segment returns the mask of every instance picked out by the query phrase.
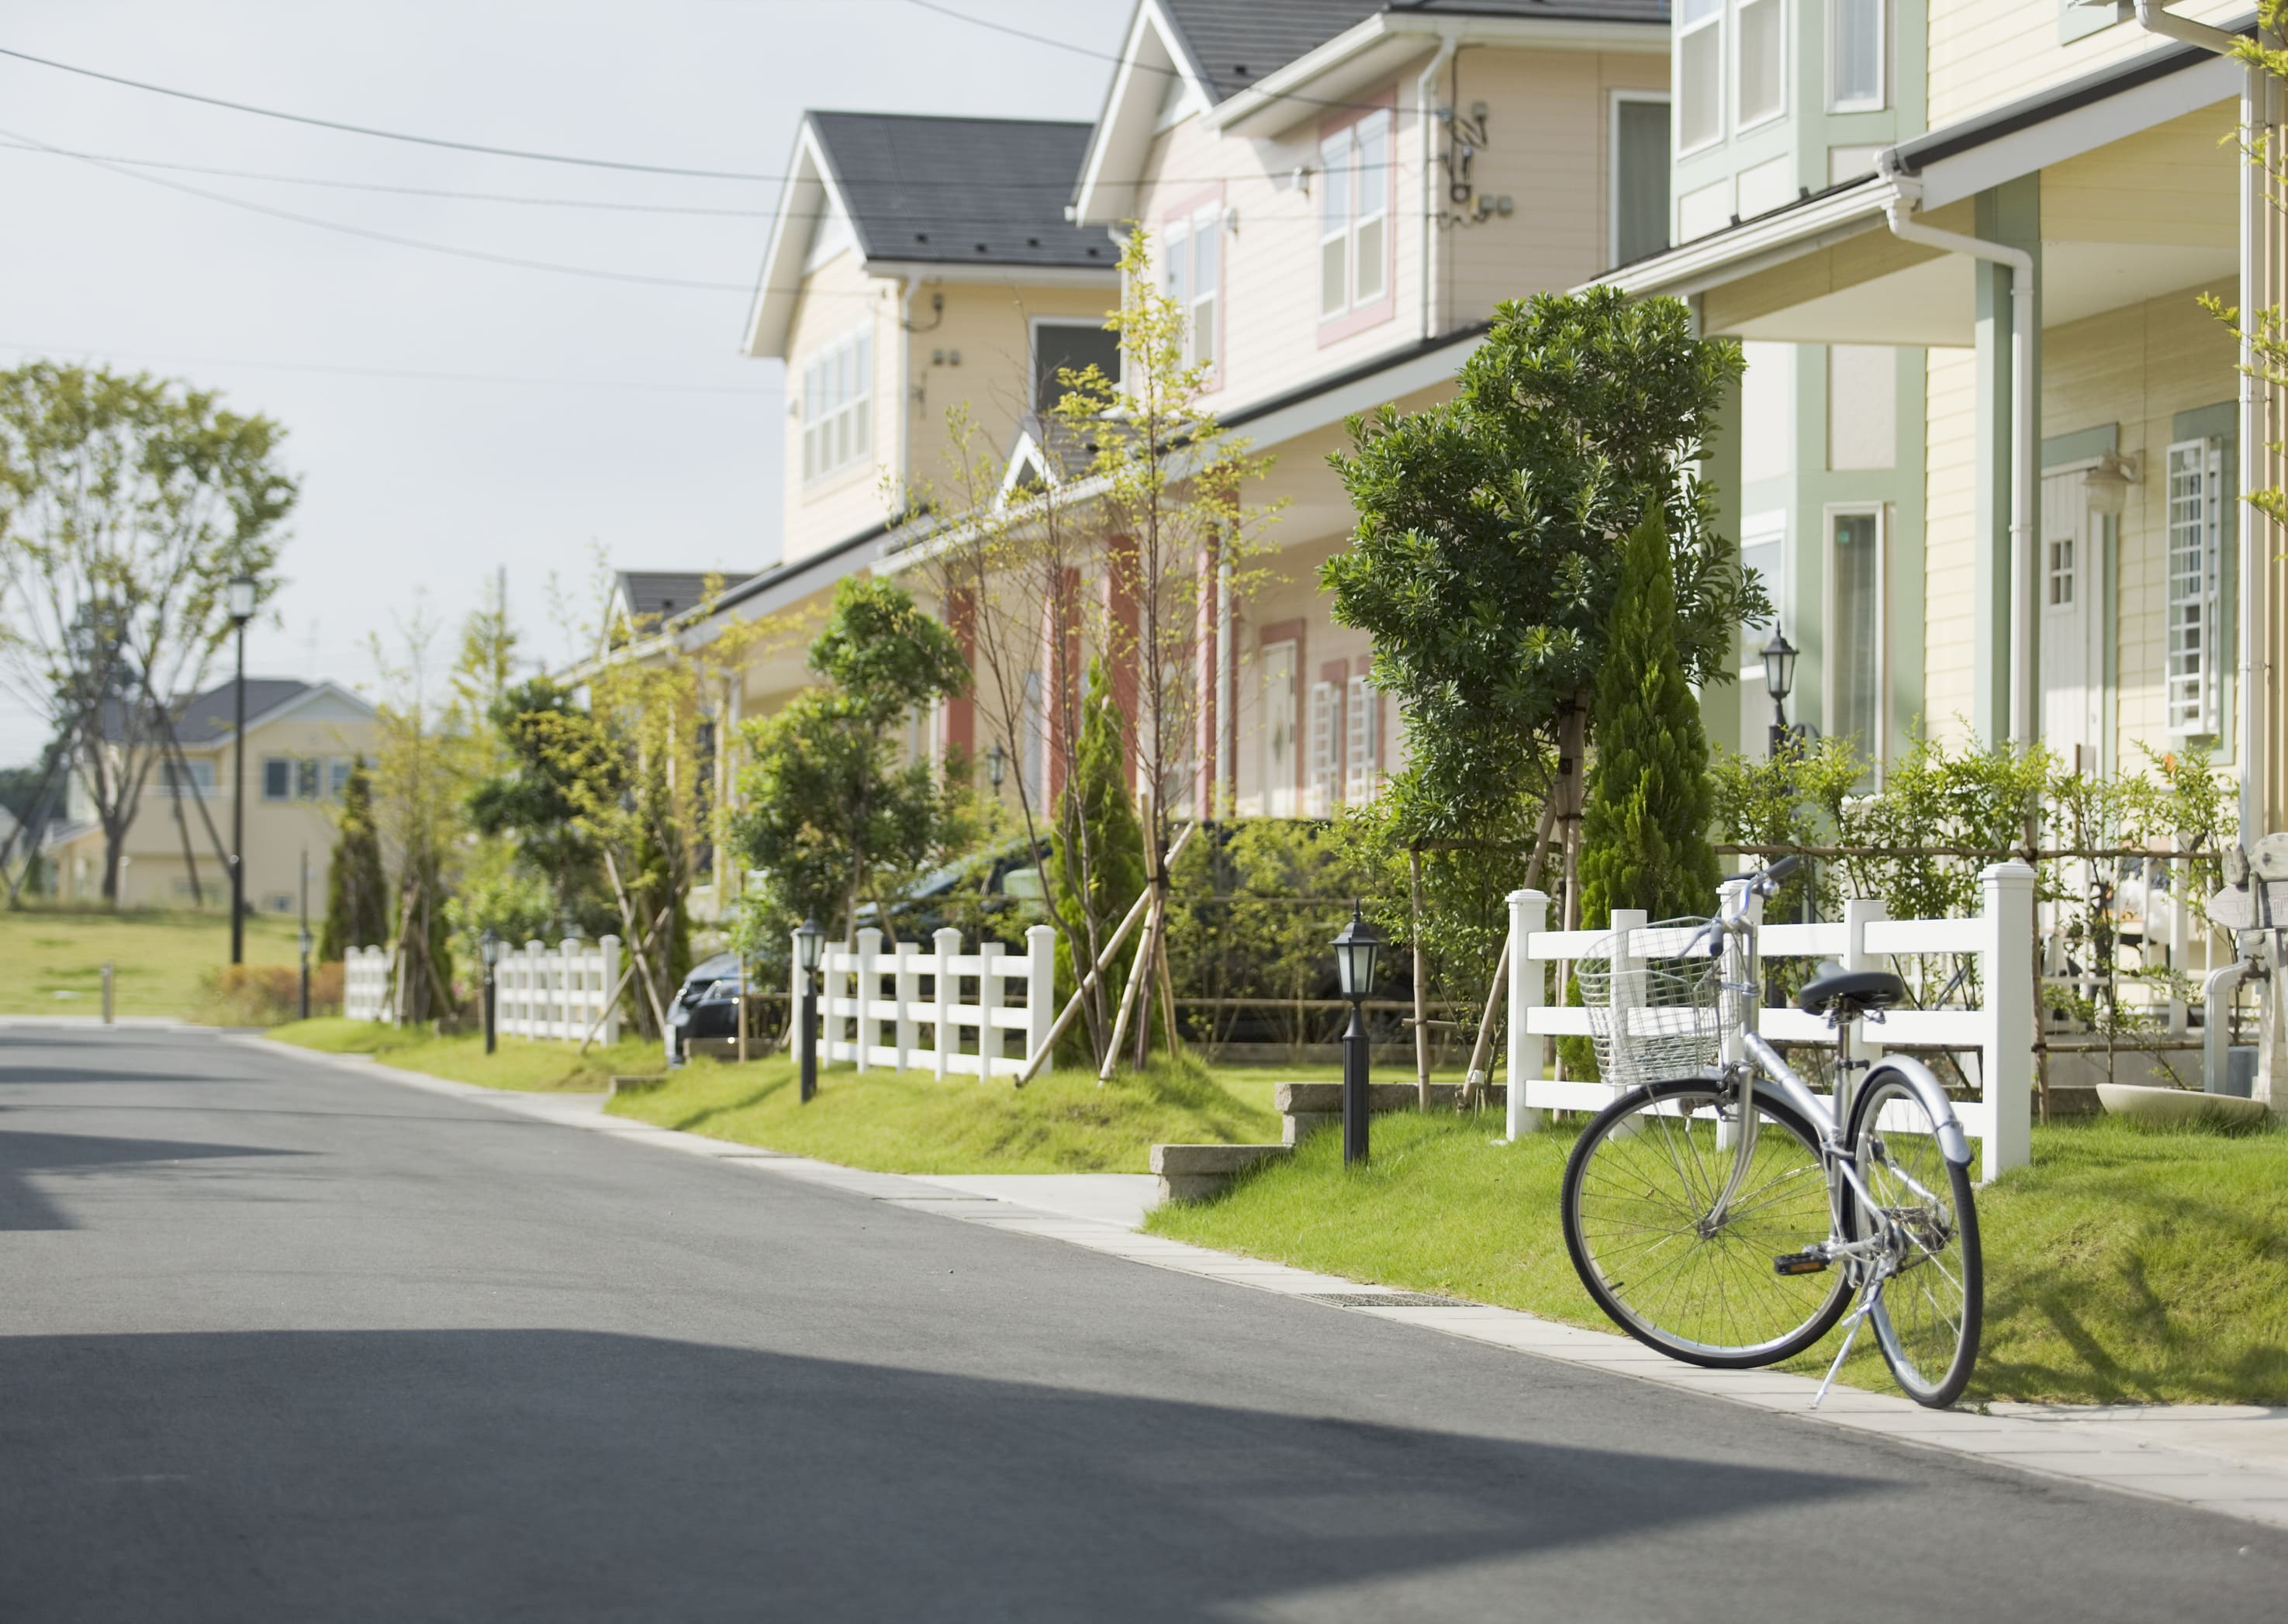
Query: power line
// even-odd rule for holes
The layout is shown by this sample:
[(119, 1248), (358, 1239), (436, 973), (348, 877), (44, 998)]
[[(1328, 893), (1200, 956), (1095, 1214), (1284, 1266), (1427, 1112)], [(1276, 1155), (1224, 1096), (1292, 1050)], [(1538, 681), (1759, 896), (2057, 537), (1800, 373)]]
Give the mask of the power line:
[(140, 352), (120, 352), (106, 346), (29, 344), (0, 339), (0, 348), (28, 355), (100, 354), (171, 366), (205, 366), (411, 381), (586, 389), (611, 392), (710, 394), (754, 398), (778, 398), (784, 391), (776, 387), (751, 387), (428, 371), (331, 363), (313, 363), (176, 355)]
[(778, 178), (755, 173), (635, 162), (505, 147), (361, 125), (275, 109), (138, 80), (0, 46), (0, 55), (68, 73), (153, 93), (277, 120), (411, 144), (574, 166), (702, 178), (758, 181)]

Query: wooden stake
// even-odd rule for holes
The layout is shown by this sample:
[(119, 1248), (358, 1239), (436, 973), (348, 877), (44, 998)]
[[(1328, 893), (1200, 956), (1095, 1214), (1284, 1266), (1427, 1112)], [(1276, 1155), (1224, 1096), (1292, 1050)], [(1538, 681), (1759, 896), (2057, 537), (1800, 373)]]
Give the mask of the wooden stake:
[[(1150, 904), (1151, 893), (1148, 889), (1140, 894), (1118, 928), (1113, 933), (1079, 986), (1060, 1013), (1040, 1050), (1028, 1057), (1026, 1066), (1015, 1081), (1018, 1087), (1025, 1086), (1038, 1072), (1084, 1005), (1084, 1000), (1089, 990), (1099, 983), (1104, 970)], [(1171, 862), (1179, 856), (1198, 825), (1188, 825), (1171, 848)]]
[(1421, 938), (1421, 858), (1419, 847), (1410, 849), (1410, 931), (1413, 978), (1413, 1025), (1416, 1050), (1418, 1109), (1427, 1112), (1430, 1105), (1429, 1062), (1429, 1040), (1426, 1001), (1426, 975)]
[[(1490, 1081), (1488, 1073), (1489, 1052), (1508, 976), (1512, 945), (1505, 931), (1502, 947), (1488, 992), (1463, 1089), (1457, 1103), (1459, 1108), (1475, 1107)], [(1554, 786), (1552, 794), (1545, 798), (1536, 836), (1535, 847), (1520, 889), (1532, 889), (1538, 879), (1558, 809)]]

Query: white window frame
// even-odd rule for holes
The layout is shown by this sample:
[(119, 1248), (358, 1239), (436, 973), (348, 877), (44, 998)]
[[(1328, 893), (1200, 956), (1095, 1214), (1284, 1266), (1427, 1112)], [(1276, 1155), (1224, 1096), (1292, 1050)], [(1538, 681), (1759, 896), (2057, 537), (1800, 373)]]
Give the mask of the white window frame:
[(1826, 733), (1840, 737), (1845, 732), (1835, 712), (1844, 644), (1839, 574), (1834, 563), (1836, 526), (1839, 519), (1871, 517), (1874, 521), (1875, 580), (1873, 686), (1875, 696), (1874, 738), (1861, 740), (1860, 748), (1873, 764), (1873, 785), (1879, 789), (1887, 759), (1889, 691), (1888, 585), (1889, 543), (1887, 503), (1859, 502), (1828, 504), (1823, 510), (1821, 542), (1825, 614), (1823, 709)]
[(1343, 693), (1339, 684), (1323, 679), (1311, 683), (1309, 695), (1310, 756), (1306, 815), (1329, 817), (1339, 804), (1342, 770)]
[[(214, 795), (217, 780), (215, 762), (211, 757), (191, 757), (185, 756), (179, 764), (172, 760), (163, 761), (158, 787), (159, 796), (168, 798), (203, 798)], [(188, 773), (181, 773), (179, 767), (188, 767)]]
[[(1048, 329), (1080, 329), (1101, 333), (1107, 330), (1102, 321), (1086, 318), (1035, 316), (1029, 321), (1031, 373), (1037, 378), (1042, 334)], [(1116, 343), (1113, 352), (1113, 372), (1109, 381), (1117, 387), (1121, 380), (1122, 369), (1126, 358), (1124, 349)], [(1037, 406), (1040, 415), (1046, 416), (1048, 406)]]
[[(289, 804), (294, 799), (297, 767), (295, 758), (290, 756), (266, 755), (262, 757), (258, 783), (259, 798), (266, 804)], [(271, 793), (271, 775), (274, 766), (284, 768), (285, 793), (277, 795)]]
[[(1323, 327), (1371, 313), (1375, 318), (1394, 309), (1395, 109), (1380, 106), (1323, 133), (1318, 149), (1323, 186), (1338, 170), (1347, 178), (1343, 221), (1331, 229), (1322, 205), (1316, 238), (1320, 293), (1319, 321)], [(1379, 227), (1381, 250), (1371, 257), (1380, 274), (1380, 287), (1369, 297), (1360, 294), (1360, 271), (1370, 257), (1362, 251), (1361, 237), (1370, 227)], [(1339, 242), (1343, 258), (1341, 304), (1330, 306), (1325, 297), (1325, 260), (1329, 249)], [(1378, 186), (1363, 163), (1362, 132), (1371, 127), (1378, 130), (1383, 153)]]
[(2064, 614), (2072, 612), (2079, 600), (2079, 581), (2081, 559), (2077, 556), (2077, 543), (2072, 535), (2054, 536), (2045, 543), (2044, 571), (2044, 606), (2046, 614)]
[[(1673, 146), (1674, 116), (1673, 98), (1670, 92), (1632, 90), (1615, 90), (1609, 98), (1607, 154), (1608, 265), (1620, 265), (1621, 181), (1620, 148), (1621, 111), (1624, 103), (1653, 104), (1667, 107)], [(1664, 235), (1672, 242), (1675, 234), (1674, 216), (1675, 191), (1672, 174), (1668, 194), (1664, 202)]]
[(1380, 706), (1378, 692), (1367, 676), (1355, 674), (1348, 681), (1347, 734), (1344, 786), (1345, 804), (1356, 807), (1370, 802), (1379, 788)]
[[(1827, 111), (1839, 113), (1881, 111), (1888, 107), (1889, 33), (1892, 18), (1890, 0), (1828, 0), (1826, 12), (1827, 54), (1825, 82)], [(1876, 54), (1875, 75), (1876, 91), (1872, 99), (1840, 98), (1837, 93), (1839, 28), (1837, 13), (1843, 6), (1856, 4), (1873, 4), (1877, 12), (1875, 36)]]
[(874, 345), (871, 322), (847, 333), (813, 353), (804, 364), (801, 408), (801, 477), (804, 486), (814, 485), (870, 461)]
[[(1731, 77), (1729, 57), (1729, 0), (1715, 0), (1707, 15), (1690, 22), (1681, 21), (1682, 2), (1674, 7), (1680, 19), (1674, 24), (1672, 67), (1672, 90), (1677, 102), (1671, 111), (1677, 157), (1712, 149), (1727, 139), (1730, 99), (1728, 85)], [(1716, 101), (1712, 132), (1694, 146), (1684, 146), (1685, 122), (1678, 114), (1685, 106), (1684, 58), (1688, 41), (1712, 28), (1717, 31), (1714, 47), (1717, 64)]]
[[(1729, 0), (1730, 34), (1728, 42), (1727, 99), (1734, 135), (1760, 129), (1786, 118), (1789, 109), (1789, 11), (1787, 0)], [(1742, 71), (1741, 45), (1745, 35), (1741, 14), (1756, 6), (1770, 6), (1779, 20), (1777, 79), (1780, 92), (1776, 105), (1772, 110), (1750, 117), (1741, 105)]]
[[(2214, 437), (2172, 443), (2166, 452), (2165, 701), (2168, 734), (2178, 739), (2220, 734), (2220, 582), (2225, 515), (2232, 510), (2222, 489), (2223, 440)], [(2191, 501), (2197, 505), (2188, 515), (2179, 481), (2188, 472), (2201, 482)]]
[[(1169, 217), (1162, 227), (1162, 289), (1178, 303), (1184, 321), (1181, 357), (1184, 366), (1220, 367), (1224, 209), (1219, 196), (1213, 201), (1196, 203)], [(1212, 277), (1201, 278), (1201, 239), (1212, 242)]]

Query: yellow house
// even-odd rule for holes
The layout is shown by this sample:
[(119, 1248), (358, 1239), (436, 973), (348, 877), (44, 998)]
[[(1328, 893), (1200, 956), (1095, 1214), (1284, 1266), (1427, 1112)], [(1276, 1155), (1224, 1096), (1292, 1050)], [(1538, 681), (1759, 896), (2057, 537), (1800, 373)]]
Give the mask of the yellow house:
[[(244, 860), (249, 908), (283, 915), (298, 911), (306, 856), (313, 915), (322, 911), (335, 830), (332, 812), (356, 759), (372, 762), (377, 743), (377, 715), (364, 699), (331, 683), (250, 677), (246, 682)], [(227, 681), (176, 703), (172, 720), (182, 761), (154, 760), (123, 846), (118, 902), (127, 907), (227, 907), (231, 883), (224, 859), (233, 837), (236, 685)], [(62, 900), (93, 901), (102, 898), (105, 840), (85, 784), (75, 773), (68, 791), (64, 820), (43, 843)]]

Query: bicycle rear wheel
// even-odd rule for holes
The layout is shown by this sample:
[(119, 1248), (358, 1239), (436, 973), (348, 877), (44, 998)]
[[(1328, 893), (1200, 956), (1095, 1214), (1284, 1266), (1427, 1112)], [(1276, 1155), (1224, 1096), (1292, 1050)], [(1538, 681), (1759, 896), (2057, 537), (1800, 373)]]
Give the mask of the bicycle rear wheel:
[(1847, 1226), (1855, 1236), (1888, 1231), (1896, 1237), (1895, 1267), (1870, 1317), (1885, 1358), (1902, 1390), (1921, 1405), (1944, 1408), (1960, 1396), (1976, 1363), (1982, 1323), (1982, 1266), (1976, 1214), (1967, 1169), (1947, 1161), (1940, 1151), (1934, 1121), (1919, 1095), (1899, 1075), (1877, 1069), (1854, 1104), (1848, 1132), (1859, 1174), (1880, 1216), (1870, 1219), (1855, 1196), (1847, 1203)]
[(1739, 1091), (1706, 1079), (1683, 1079), (1633, 1089), (1598, 1114), (1583, 1132), (1569, 1160), (1561, 1206), (1564, 1235), (1577, 1273), (1601, 1309), (1634, 1338), (1680, 1360), (1719, 1368), (1754, 1367), (1787, 1359), (1819, 1340), (1841, 1315), (1850, 1293), (1842, 1269), (1782, 1276), (1775, 1260), (1805, 1253), (1832, 1237), (1829, 1187), (1815, 1131), (1791, 1106), (1759, 1090), (1756, 1094), (1757, 1129), (1748, 1164), (1721, 1218), (1712, 1216), (1738, 1160), (1736, 1149), (1718, 1146), (1719, 1120), (1739, 1125)]

